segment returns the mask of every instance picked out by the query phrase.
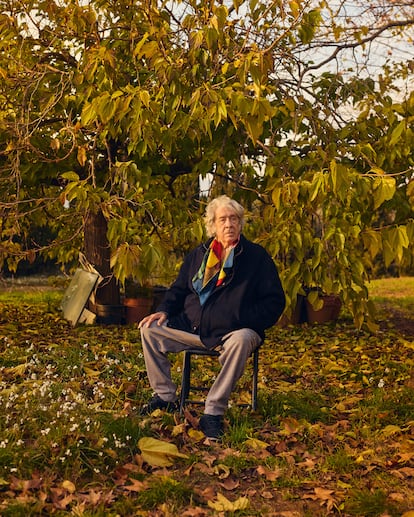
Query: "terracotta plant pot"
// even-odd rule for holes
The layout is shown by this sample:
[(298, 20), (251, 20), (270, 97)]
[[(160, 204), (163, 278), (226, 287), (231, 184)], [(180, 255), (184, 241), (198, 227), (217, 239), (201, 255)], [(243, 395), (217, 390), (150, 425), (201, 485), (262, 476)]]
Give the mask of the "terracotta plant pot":
[(126, 309), (126, 323), (129, 324), (136, 323), (142, 320), (143, 318), (151, 313), (153, 305), (153, 298), (144, 297), (142, 298), (124, 298), (124, 305)]
[(326, 295), (321, 297), (323, 301), (323, 307), (319, 310), (315, 310), (309, 302), (310, 301), (306, 301), (307, 319), (308, 323), (324, 323), (330, 321), (336, 320), (339, 316), (341, 305), (341, 300), (337, 296), (331, 295)]
[(296, 305), (290, 318), (284, 314), (281, 317), (277, 323), (277, 327), (278, 326), (283, 328), (289, 325), (295, 325), (303, 323), (307, 321), (305, 300), (305, 296), (301, 295), (297, 295)]

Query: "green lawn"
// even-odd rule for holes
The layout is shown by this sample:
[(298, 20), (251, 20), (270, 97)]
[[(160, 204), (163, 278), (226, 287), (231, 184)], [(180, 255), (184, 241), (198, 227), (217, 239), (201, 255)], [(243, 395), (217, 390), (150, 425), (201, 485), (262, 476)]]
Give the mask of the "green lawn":
[(370, 295), (375, 298), (400, 298), (398, 299), (406, 298), (414, 300), (414, 277), (400, 277), (396, 278), (390, 277), (392, 278), (374, 279), (368, 285)]

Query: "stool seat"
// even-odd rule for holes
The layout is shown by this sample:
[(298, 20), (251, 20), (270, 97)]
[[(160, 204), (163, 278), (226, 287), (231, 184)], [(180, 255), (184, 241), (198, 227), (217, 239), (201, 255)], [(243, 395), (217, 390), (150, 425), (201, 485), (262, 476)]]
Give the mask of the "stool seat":
[[(197, 348), (192, 348), (184, 351), (183, 366), (181, 384), (181, 390), (179, 404), (180, 413), (182, 413), (187, 403), (196, 404), (204, 404), (204, 401), (190, 400), (189, 395), (192, 390), (199, 391), (209, 391), (206, 387), (195, 386), (191, 384), (191, 372), (192, 366), (191, 361), (193, 356), (200, 356), (219, 357), (220, 353), (219, 351), (213, 349)], [(253, 369), (251, 395), (251, 402), (250, 406), (254, 412), (257, 408), (258, 375), (259, 353), (260, 346), (253, 351), (251, 356), (253, 361)], [(246, 406), (246, 404), (241, 404), (242, 406)]]

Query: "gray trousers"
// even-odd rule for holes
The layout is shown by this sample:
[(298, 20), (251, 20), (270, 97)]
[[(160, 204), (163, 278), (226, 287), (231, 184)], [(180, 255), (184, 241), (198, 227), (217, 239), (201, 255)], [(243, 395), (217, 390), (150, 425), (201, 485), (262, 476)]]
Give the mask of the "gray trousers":
[[(165, 401), (172, 402), (177, 400), (177, 387), (171, 379), (171, 365), (167, 356), (169, 352), (176, 353), (181, 352), (189, 348), (205, 348), (198, 335), (170, 328), (165, 325), (159, 326), (155, 322), (149, 327), (141, 327), (141, 339), (149, 383), (155, 393)], [(261, 337), (249, 327), (231, 332), (225, 336), (219, 349), (220, 353), (219, 360), (221, 369), (210, 389), (206, 398), (204, 412), (213, 415), (223, 415), (227, 407), (230, 396), (237, 382), (243, 373), (248, 359), (252, 353), (261, 343)]]

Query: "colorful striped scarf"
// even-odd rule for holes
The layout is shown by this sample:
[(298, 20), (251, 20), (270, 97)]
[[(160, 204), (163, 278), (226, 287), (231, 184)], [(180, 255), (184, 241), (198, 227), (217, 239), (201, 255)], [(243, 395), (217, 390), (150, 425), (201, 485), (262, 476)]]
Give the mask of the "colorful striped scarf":
[(206, 300), (216, 286), (222, 285), (226, 277), (226, 270), (233, 267), (234, 251), (235, 243), (224, 255), (224, 250), (222, 244), (214, 238), (204, 257), (202, 263), (198, 271), (193, 278), (192, 282), (195, 290), (199, 294), (201, 306)]

